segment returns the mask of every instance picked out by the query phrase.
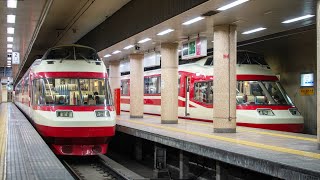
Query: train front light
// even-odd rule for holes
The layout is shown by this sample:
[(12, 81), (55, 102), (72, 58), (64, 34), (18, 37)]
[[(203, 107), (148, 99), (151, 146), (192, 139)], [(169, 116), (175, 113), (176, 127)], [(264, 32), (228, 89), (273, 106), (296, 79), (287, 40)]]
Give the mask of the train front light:
[(257, 113), (258, 111), (259, 115), (264, 116), (274, 116), (275, 115), (271, 109), (257, 109)]
[(110, 112), (107, 110), (97, 110), (96, 112), (95, 110), (96, 117), (110, 117)]
[(73, 112), (71, 111), (56, 111), (56, 116), (59, 117), (68, 117), (72, 118), (73, 116)]
[(292, 115), (296, 116), (300, 116), (301, 115), (297, 108), (290, 108), (289, 110)]

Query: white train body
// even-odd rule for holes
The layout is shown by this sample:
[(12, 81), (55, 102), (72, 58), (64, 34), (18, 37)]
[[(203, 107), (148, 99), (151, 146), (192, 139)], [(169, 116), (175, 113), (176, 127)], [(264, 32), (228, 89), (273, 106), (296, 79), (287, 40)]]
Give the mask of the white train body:
[[(267, 66), (252, 64), (237, 65), (237, 98), (237, 125), (259, 128), (295, 132), (301, 132), (303, 129), (303, 118), (297, 109), (293, 104), (281, 86), (277, 78)], [(179, 77), (178, 114), (179, 118), (210, 122), (214, 121), (213, 116), (213, 93), (212, 89), (214, 76), (213, 67), (204, 65), (207, 59), (203, 59), (196, 62), (179, 66)], [(144, 107), (144, 113), (151, 114), (160, 115), (161, 109), (161, 102), (160, 83), (161, 69), (147, 71), (144, 73), (145, 81)], [(123, 75), (122, 80), (121, 111), (130, 111), (130, 75)]]
[[(88, 59), (75, 60), (70, 57), (63, 59), (52, 57), (48, 54), (42, 59), (36, 60), (17, 85), (15, 89), (15, 103), (30, 119), (39, 133), (43, 136), (56, 154), (61, 155), (77, 155), (81, 156), (88, 155), (94, 155), (98, 153), (106, 153), (108, 142), (115, 132), (115, 113), (108, 84), (108, 78), (105, 66), (103, 62), (87, 57)], [(57, 49), (70, 48), (83, 48), (85, 52), (89, 47), (77, 46), (70, 46), (56, 47)], [(48, 52), (56, 50), (51, 48)]]

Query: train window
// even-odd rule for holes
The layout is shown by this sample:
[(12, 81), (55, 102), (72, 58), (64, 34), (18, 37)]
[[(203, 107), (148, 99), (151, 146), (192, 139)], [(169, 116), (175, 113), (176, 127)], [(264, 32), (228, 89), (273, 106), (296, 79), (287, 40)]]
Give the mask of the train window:
[(45, 103), (43, 96), (44, 91), (43, 84), (43, 80), (41, 79), (37, 79), (33, 81), (33, 86), (32, 86), (33, 91), (32, 102), (33, 105), (44, 105)]
[(121, 80), (121, 95), (129, 95), (129, 90), (130, 86), (129, 88), (130, 84), (129, 86), (129, 80), (128, 79), (126, 80)]
[(236, 95), (237, 104), (249, 104), (256, 105), (283, 104), (292, 104), (281, 87), (277, 82), (267, 81), (238, 81), (237, 84), (237, 97)]
[(207, 66), (213, 66), (214, 64), (213, 65), (214, 60), (213, 62), (213, 57), (211, 56), (212, 57), (208, 57), (204, 65)]
[(194, 85), (194, 100), (199, 102), (206, 103), (213, 103), (213, 81), (207, 81), (203, 82), (195, 82)]
[(110, 104), (109, 99), (110, 98), (106, 98), (106, 87), (104, 79), (80, 79), (79, 81), (80, 85), (80, 89), (83, 99), (83, 104), (88, 105), (99, 105)]
[(85, 47), (69, 46), (61, 46), (63, 47), (58, 47), (54, 48), (49, 51), (44, 55), (43, 59), (48, 59), (67, 60), (91, 60), (100, 61), (100, 60), (95, 50), (90, 48)]
[(100, 60), (95, 50), (94, 50), (90, 48), (79, 47), (75, 47), (75, 52), (76, 58), (77, 60), (81, 59), (88, 60), (95, 60), (100, 61)]
[(161, 79), (160, 81), (161, 77), (159, 76), (156, 76), (152, 77), (145, 77), (144, 80), (144, 94), (160, 94), (161, 92), (161, 86), (160, 88)]

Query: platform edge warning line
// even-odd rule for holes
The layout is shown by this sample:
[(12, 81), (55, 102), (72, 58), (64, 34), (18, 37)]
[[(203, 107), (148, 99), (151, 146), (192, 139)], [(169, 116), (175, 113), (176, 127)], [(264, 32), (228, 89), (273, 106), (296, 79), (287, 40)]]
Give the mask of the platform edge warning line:
[(129, 119), (131, 120), (120, 120), (122, 121), (126, 121), (137, 124), (163, 129), (172, 131), (182, 133), (208, 138), (233, 143), (241, 145), (249, 146), (261, 149), (264, 149), (279, 152), (285, 153), (302, 156), (318, 159), (320, 159), (320, 154), (316, 153), (298, 150), (276, 146), (268, 145), (260, 143), (250, 142), (251, 141), (238, 140), (230, 138), (215, 135), (209, 134), (200, 133), (200, 132), (189, 131), (177, 128), (162, 126), (148, 123), (140, 122), (135, 120)]
[[(311, 138), (295, 136), (291, 135), (275, 133), (271, 132), (263, 132), (256, 130), (250, 130), (240, 129), (238, 128), (243, 128), (238, 126), (237, 127), (237, 131), (242, 132), (248, 132), (260, 134), (266, 135), (279, 137), (292, 139), (296, 139), (306, 141), (317, 142), (317, 139), (315, 138)], [(213, 124), (212, 123), (208, 124), (192, 122), (187, 122), (187, 121), (183, 119), (178, 119), (184, 121), (184, 123), (198, 125), (202, 126), (211, 127), (213, 128)], [(149, 115), (145, 116), (155, 120), (160, 120), (155, 118)]]
[(5, 114), (2, 116), (0, 116), (0, 179), (6, 179), (6, 155), (7, 137), (7, 109), (5, 108), (3, 109), (5, 110), (1, 112)]

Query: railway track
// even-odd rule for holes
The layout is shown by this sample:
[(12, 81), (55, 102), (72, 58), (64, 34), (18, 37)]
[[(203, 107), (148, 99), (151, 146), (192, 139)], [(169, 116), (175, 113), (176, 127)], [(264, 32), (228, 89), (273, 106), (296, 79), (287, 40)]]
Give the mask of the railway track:
[(106, 156), (102, 155), (99, 155), (95, 157), (71, 157), (63, 159), (62, 162), (69, 170), (72, 175), (73, 175), (75, 179), (80, 180), (131, 180), (146, 179), (141, 176), (129, 170), (123, 166), (117, 163)]

